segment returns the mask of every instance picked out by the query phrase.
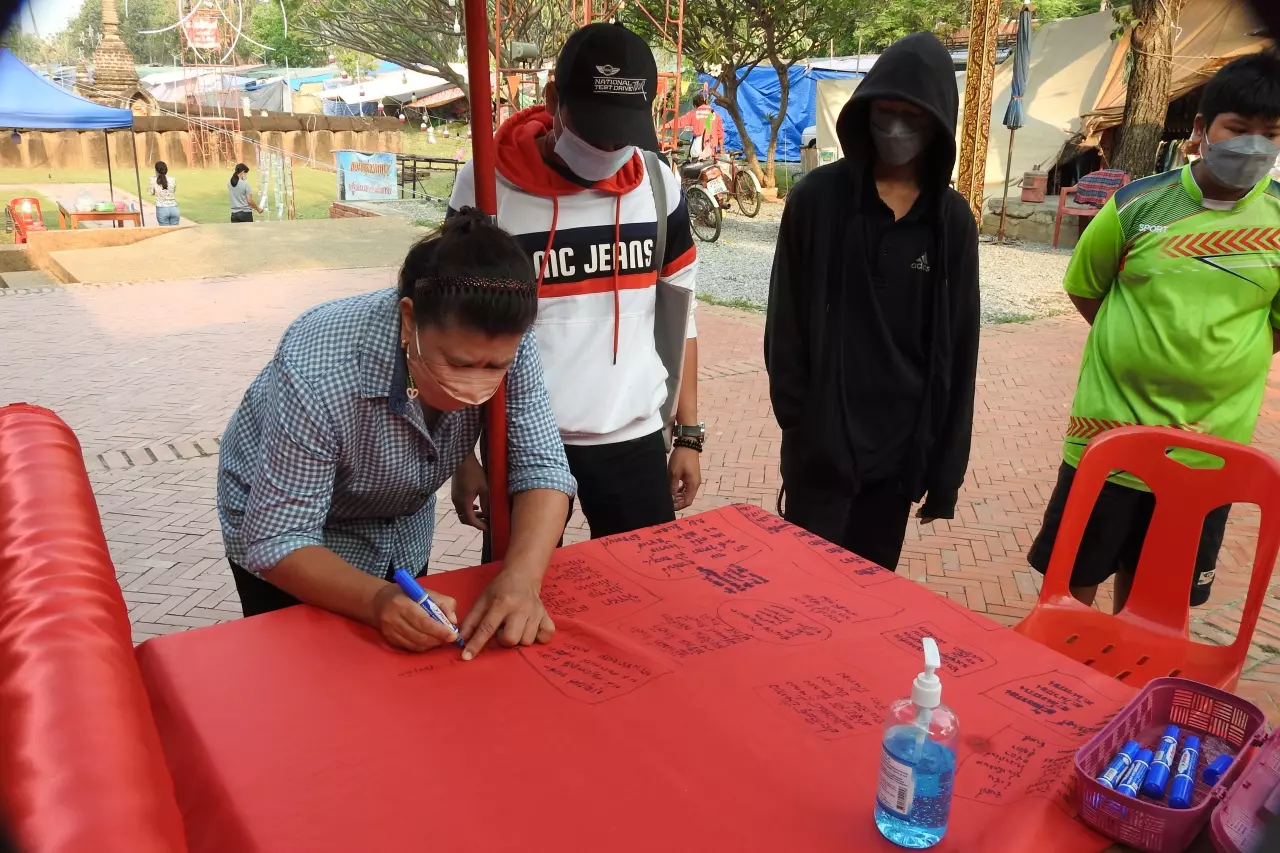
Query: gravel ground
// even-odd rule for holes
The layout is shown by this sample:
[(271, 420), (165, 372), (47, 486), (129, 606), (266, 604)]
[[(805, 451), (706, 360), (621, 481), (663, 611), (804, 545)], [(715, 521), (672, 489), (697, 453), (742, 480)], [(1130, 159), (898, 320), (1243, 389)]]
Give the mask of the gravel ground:
[[(1034, 319), (1067, 311), (1072, 307), (1061, 286), (1070, 251), (1030, 245), (1017, 246), (982, 243), (979, 248), (983, 322), (987, 324)], [(763, 309), (767, 301), (769, 277), (782, 205), (767, 202), (756, 219), (748, 219), (734, 212), (725, 217), (721, 237), (714, 243), (697, 243), (699, 254), (698, 290), (700, 295), (718, 303)]]
[(398, 200), (371, 202), (352, 202), (355, 206), (364, 207), (384, 215), (398, 215), (417, 222), (428, 223), (434, 223), (443, 221), (447, 206), (447, 202), (443, 201), (404, 199)]

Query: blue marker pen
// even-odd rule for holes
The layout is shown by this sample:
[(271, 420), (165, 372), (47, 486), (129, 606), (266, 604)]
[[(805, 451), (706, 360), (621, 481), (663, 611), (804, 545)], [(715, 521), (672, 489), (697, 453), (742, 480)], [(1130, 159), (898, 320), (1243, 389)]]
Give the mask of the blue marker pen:
[(1110, 789), (1114, 789), (1117, 783), (1122, 777), (1131, 764), (1141, 747), (1136, 741), (1129, 741), (1115, 757), (1106, 770), (1097, 780), (1103, 786)]
[(1179, 727), (1175, 725), (1168, 725), (1155, 752), (1142, 789), (1144, 796), (1157, 799), (1162, 798), (1172, 770), (1178, 745)]
[(1234, 760), (1234, 756), (1227, 754), (1223, 754), (1214, 759), (1203, 771), (1201, 777), (1204, 783), (1211, 786), (1216, 786), (1232, 764)]
[[(413, 576), (403, 569), (397, 569), (394, 574), (394, 580), (404, 593), (425, 610), (431, 618), (445, 626), (457, 634), (457, 628), (450, 621)], [(459, 634), (455, 644), (465, 648), (465, 644)]]
[(1119, 793), (1132, 797), (1137, 797), (1144, 781), (1153, 755), (1152, 750), (1142, 749), (1135, 758), (1129, 770), (1115, 790)]
[(1201, 744), (1198, 737), (1189, 735), (1185, 738), (1182, 751), (1178, 761), (1177, 772), (1173, 780), (1169, 798), (1169, 806), (1176, 809), (1185, 809), (1190, 808), (1194, 790), (1194, 778)]

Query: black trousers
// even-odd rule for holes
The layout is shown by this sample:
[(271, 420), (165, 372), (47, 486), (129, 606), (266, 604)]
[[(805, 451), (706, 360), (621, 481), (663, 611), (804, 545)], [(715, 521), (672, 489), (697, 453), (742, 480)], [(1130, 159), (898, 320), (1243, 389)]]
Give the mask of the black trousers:
[[(647, 436), (613, 444), (590, 446), (564, 445), (570, 470), (578, 484), (578, 499), (593, 539), (671, 522), (676, 520), (667, 465), (667, 456), (664, 434), (660, 431)], [(482, 562), (491, 562), (491, 543), (486, 532), (482, 548)]]
[(659, 431), (647, 436), (614, 444), (591, 446), (565, 445), (565, 451), (570, 469), (578, 483), (578, 498), (593, 539), (675, 521), (664, 435)]
[(855, 497), (802, 485), (786, 484), (783, 517), (788, 521), (845, 549), (885, 568), (896, 571), (913, 502), (894, 486), (882, 482), (864, 484)]
[(230, 223), (250, 223), (254, 221), (252, 212), (246, 211), (240, 212), (232, 212), (230, 215)]
[[(244, 617), (267, 613), (301, 603), (298, 599), (232, 561), (228, 560), (240, 600)], [(394, 573), (394, 569), (388, 568), (385, 578), (390, 581)], [(422, 573), (427, 572), (424, 565)]]

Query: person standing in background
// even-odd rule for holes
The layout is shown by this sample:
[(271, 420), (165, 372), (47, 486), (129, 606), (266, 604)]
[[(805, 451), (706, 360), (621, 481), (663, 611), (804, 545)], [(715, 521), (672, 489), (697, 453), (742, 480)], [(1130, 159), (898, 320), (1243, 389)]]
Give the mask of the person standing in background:
[(690, 151), (690, 159), (695, 160), (708, 160), (724, 152), (724, 127), (721, 118), (709, 104), (709, 99), (706, 91), (700, 90), (692, 96), (692, 109), (677, 119), (675, 125), (677, 132), (682, 129), (691, 129), (693, 136)]
[[(700, 461), (705, 431), (697, 416), (697, 345), (692, 296), (697, 263), (687, 206), (674, 173), (655, 155), (658, 145), (650, 107), (656, 93), (657, 67), (645, 40), (619, 24), (595, 23), (577, 30), (566, 41), (545, 94), (546, 104), (525, 109), (504, 122), (496, 136), (497, 222), (521, 242), (538, 282), (539, 303), (536, 333), (550, 400), (593, 539), (668, 522), (693, 502), (701, 482)], [(487, 490), (482, 463), (471, 454), (453, 477), (452, 496), (460, 520), (484, 531)], [(678, 369), (665, 363), (656, 345), (660, 331), (664, 341), (684, 342), (682, 380), (675, 401), (669, 398), (667, 380)], [(459, 170), (447, 215), (475, 203), (474, 160)], [(660, 288), (689, 290), (688, 313), (666, 318), (657, 310)], [(659, 249), (660, 221), (665, 231), (665, 248)], [(673, 406), (675, 425), (664, 420)]]
[[(1280, 229), (1280, 187), (1268, 174), (1280, 152), (1280, 56), (1270, 52), (1241, 57), (1223, 66), (1205, 86), (1191, 139), (1202, 157), (1179, 169), (1140, 179), (1121, 188), (1090, 222), (1075, 250), (1065, 276), (1064, 289), (1090, 327), (1063, 445), (1063, 460), (1037, 536), (1027, 555), (1030, 566), (1046, 573), (1077, 468), (1089, 442), (1105, 430), (1134, 424), (1186, 430), (1249, 444), (1259, 416), (1274, 352), (1280, 349), (1280, 251), (1270, 248), (1264, 235)], [(1113, 611), (1119, 613), (1127, 599), (1157, 500), (1144, 483), (1127, 472), (1116, 471), (1101, 489), (1081, 540), (1070, 584), (1073, 597), (1093, 605), (1100, 584), (1114, 575)], [(1209, 599), (1230, 508), (1222, 505), (1209, 513), (1202, 526), (1189, 604), (1201, 606)], [(1201, 454), (1174, 452), (1188, 467), (1208, 467)]]
[(162, 161), (157, 161), (154, 166), (154, 173), (149, 182), (149, 192), (155, 199), (157, 225), (163, 226), (177, 226), (180, 222), (180, 214), (175, 194), (176, 190), (176, 179), (169, 176), (167, 164)]
[(947, 184), (956, 155), (955, 132), (959, 99), (951, 56), (934, 35), (920, 32), (896, 42), (883, 53), (840, 114), (836, 129), (846, 157), (812, 172), (788, 195), (776, 248), (767, 313), (764, 348), (772, 405), (782, 431), (780, 512), (789, 521), (885, 568), (896, 569), (913, 503), (926, 498), (916, 516), (924, 523), (953, 517), (970, 450), (980, 320), (976, 224), (965, 200)]
[(229, 195), (231, 214), (229, 220), (233, 223), (253, 222), (252, 210), (260, 214), (264, 213), (263, 209), (255, 203), (251, 187), (246, 177), (250, 169), (245, 163), (239, 163), (235, 167), (229, 183)]

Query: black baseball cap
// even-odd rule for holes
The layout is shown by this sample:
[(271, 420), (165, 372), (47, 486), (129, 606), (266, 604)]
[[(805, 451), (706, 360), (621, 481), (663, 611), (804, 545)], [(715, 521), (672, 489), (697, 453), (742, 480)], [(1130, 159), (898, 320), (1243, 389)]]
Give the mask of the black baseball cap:
[(593, 23), (577, 30), (567, 39), (558, 57), (555, 69), (556, 89), (569, 114), (575, 132), (587, 142), (599, 147), (620, 142), (657, 152), (658, 144), (652, 113), (652, 103), (656, 95), (657, 70), (652, 51), (641, 37), (618, 23)]

